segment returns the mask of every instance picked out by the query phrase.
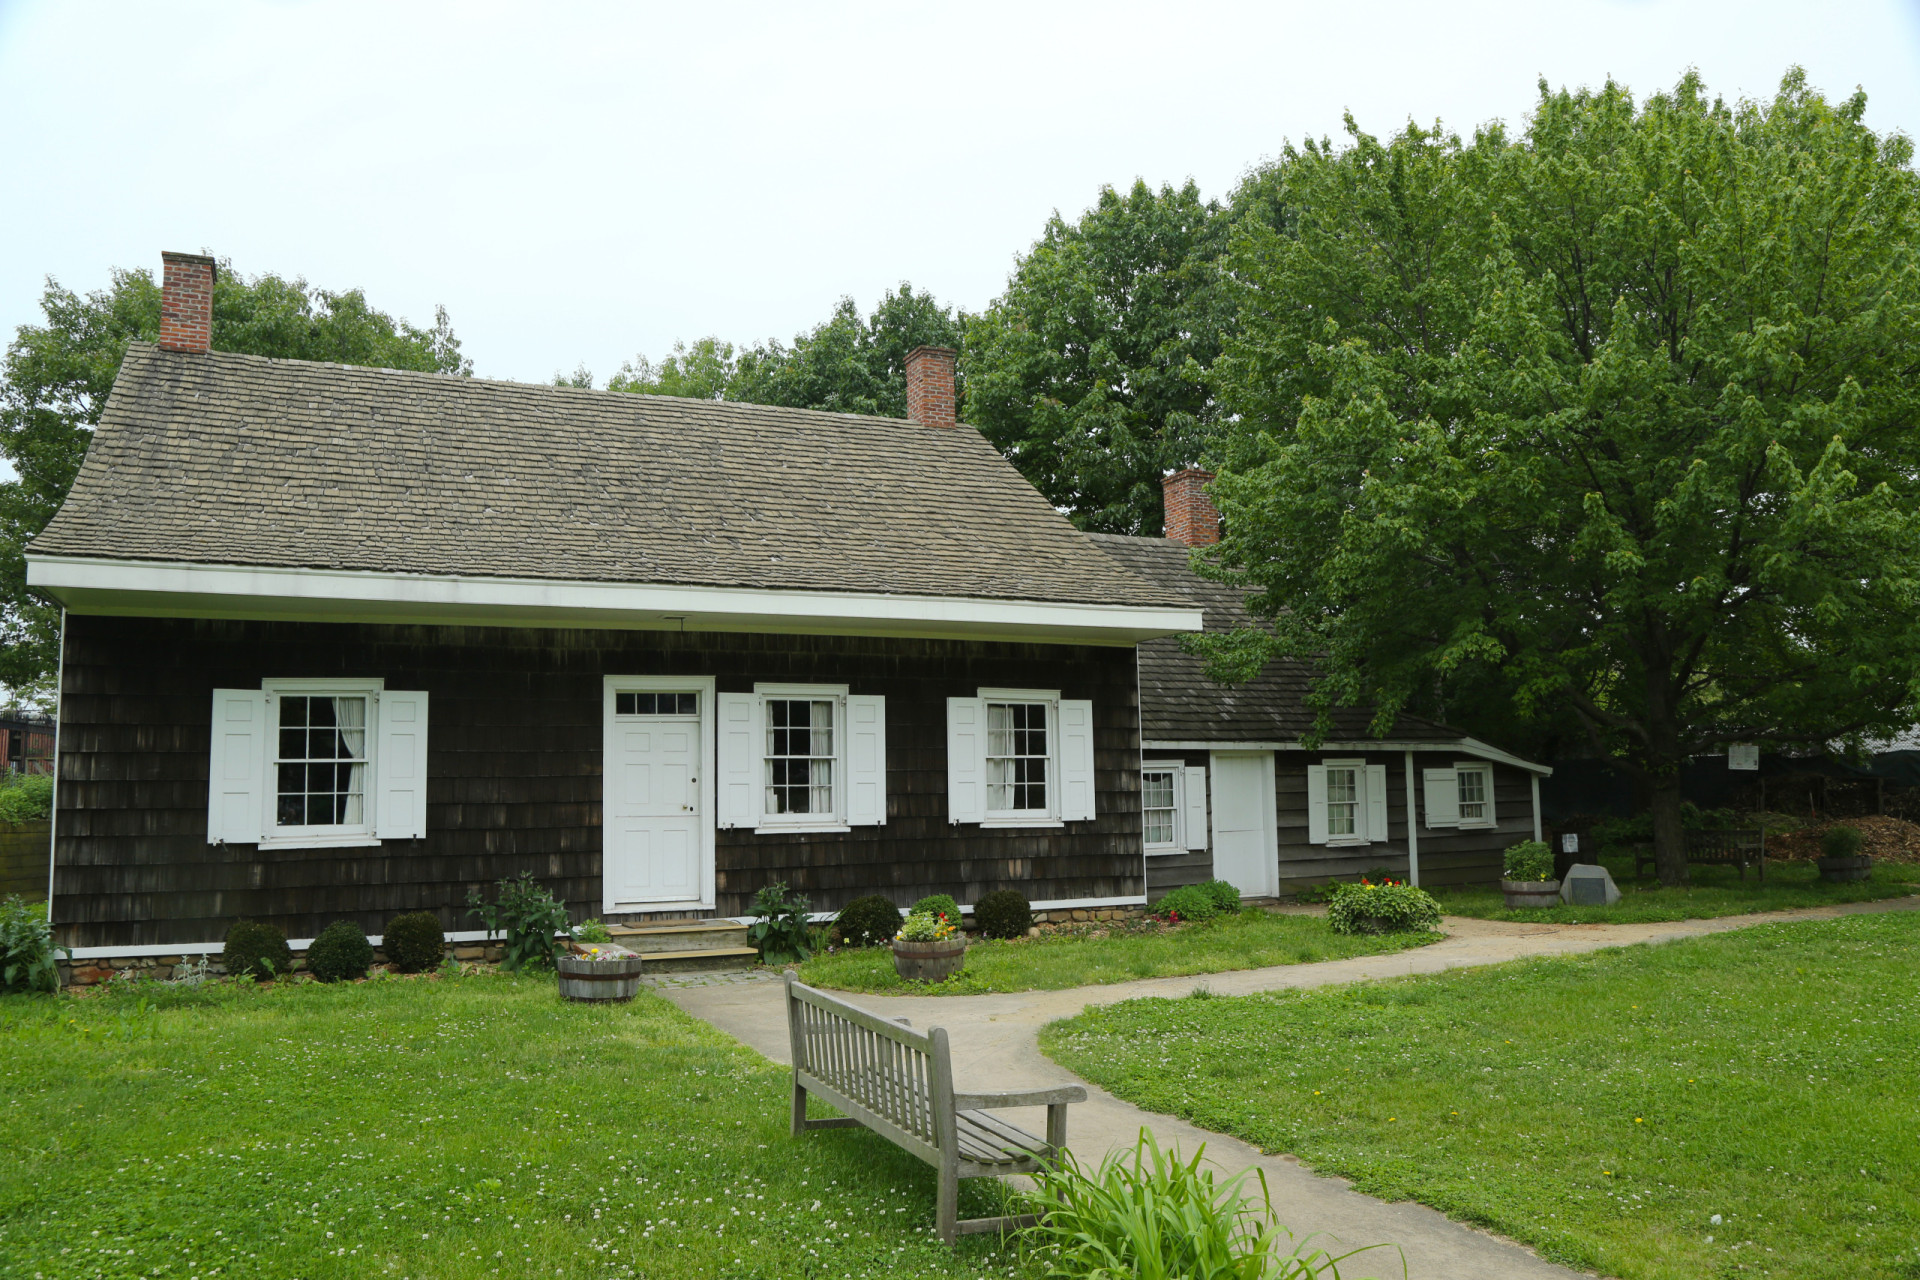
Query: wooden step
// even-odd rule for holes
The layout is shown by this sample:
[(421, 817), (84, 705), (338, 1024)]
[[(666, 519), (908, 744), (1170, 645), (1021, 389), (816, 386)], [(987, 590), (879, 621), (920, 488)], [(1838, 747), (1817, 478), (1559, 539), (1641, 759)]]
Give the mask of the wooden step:
[(735, 948), (702, 948), (689, 950), (640, 952), (643, 962), (642, 974), (683, 973), (737, 971), (753, 968), (758, 956), (756, 949), (749, 947)]
[(608, 930), (614, 942), (644, 954), (650, 951), (669, 952), (742, 948), (747, 945), (747, 927), (728, 920), (679, 922), (659, 925), (611, 925)]

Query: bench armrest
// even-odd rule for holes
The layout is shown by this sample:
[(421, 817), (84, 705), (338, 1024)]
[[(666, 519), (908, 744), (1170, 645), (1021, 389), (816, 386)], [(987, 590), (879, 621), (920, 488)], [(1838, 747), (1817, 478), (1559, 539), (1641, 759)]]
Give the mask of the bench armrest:
[(1088, 1096), (1084, 1087), (1076, 1085), (1029, 1091), (989, 1094), (954, 1094), (953, 1101), (955, 1109), (963, 1111), (1008, 1107), (1054, 1105), (1085, 1102)]

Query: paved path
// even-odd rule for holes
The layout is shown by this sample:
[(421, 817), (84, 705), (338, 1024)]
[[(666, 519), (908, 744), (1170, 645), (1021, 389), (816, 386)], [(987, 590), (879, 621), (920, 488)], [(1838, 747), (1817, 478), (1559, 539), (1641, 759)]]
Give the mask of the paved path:
[[(1447, 917), (1445, 940), (1418, 950), (1347, 960), (1052, 991), (958, 997), (848, 997), (884, 1017), (909, 1017), (915, 1027), (945, 1026), (950, 1034), (959, 1089), (1002, 1090), (1075, 1082), (1078, 1078), (1041, 1055), (1036, 1043), (1040, 1027), (1090, 1006), (1149, 996), (1182, 997), (1201, 984), (1222, 995), (1325, 985), (1491, 964), (1529, 956), (1577, 954), (1616, 946), (1674, 940), (1782, 921), (1832, 918), (1844, 914), (1920, 909), (1920, 896), (1874, 903), (1660, 924), (1632, 925), (1520, 924)], [(1280, 1219), (1297, 1232), (1323, 1232), (1350, 1247), (1392, 1241), (1405, 1251), (1408, 1280), (1541, 1280), (1580, 1274), (1541, 1259), (1519, 1244), (1472, 1228), (1413, 1202), (1388, 1203), (1356, 1192), (1342, 1179), (1318, 1176), (1289, 1155), (1270, 1156), (1238, 1140), (1135, 1107), (1089, 1083), (1089, 1102), (1070, 1111), (1070, 1147), (1084, 1158), (1131, 1145), (1144, 1125), (1160, 1140), (1190, 1151), (1205, 1141), (1209, 1157), (1230, 1173), (1256, 1163), (1264, 1169)], [(781, 1064), (790, 1061), (781, 987), (772, 981), (661, 989), (661, 995)], [(1383, 1252), (1369, 1255), (1360, 1275), (1399, 1276), (1398, 1260)], [(1037, 1113), (1027, 1127), (1040, 1130), (1043, 1113)]]

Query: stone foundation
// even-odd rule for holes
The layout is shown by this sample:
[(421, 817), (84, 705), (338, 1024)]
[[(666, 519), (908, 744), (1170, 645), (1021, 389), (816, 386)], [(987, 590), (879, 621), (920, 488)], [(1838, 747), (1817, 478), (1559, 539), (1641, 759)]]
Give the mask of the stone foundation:
[[(206, 956), (176, 955), (98, 958), (58, 962), (59, 977), (63, 987), (85, 988), (123, 976), (164, 981), (184, 975), (205, 959), (209, 977), (223, 977), (226, 973), (218, 952)], [(470, 963), (498, 963), (505, 955), (505, 941), (448, 943), (448, 953), (454, 960)], [(294, 949), (292, 972), (297, 974), (306, 972), (305, 950)], [(376, 946), (372, 963), (377, 966), (388, 963), (384, 952)]]
[(1042, 910), (1032, 911), (1035, 924), (1058, 924), (1074, 922), (1091, 922), (1140, 919), (1149, 914), (1145, 905), (1127, 905), (1123, 906)]

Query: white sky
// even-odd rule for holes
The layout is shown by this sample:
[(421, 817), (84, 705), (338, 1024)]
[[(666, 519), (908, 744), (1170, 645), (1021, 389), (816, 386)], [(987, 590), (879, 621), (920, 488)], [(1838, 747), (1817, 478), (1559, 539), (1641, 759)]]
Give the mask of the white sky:
[(1920, 134), (1920, 0), (1846, 4), (1637, 2), (1208, 4), (630, 5), (47, 3), (0, 0), (0, 334), (33, 320), (44, 275), (81, 290), (103, 286), (113, 265), (158, 268), (161, 249), (216, 252), (249, 274), (271, 270), (332, 288), (363, 286), (375, 306), (424, 324), (443, 302), (481, 375), (539, 380), (584, 361), (601, 381), (636, 350), (659, 356), (677, 337), (790, 338), (849, 293), (865, 307), (901, 278), (974, 310), (994, 296), (1051, 211), (1082, 211), (1104, 183), (1196, 179), (1207, 194), (1224, 197), (1247, 168), (1302, 135), (1338, 134), (1343, 108), (1376, 133), (1437, 116), (1462, 129), (1495, 117), (1519, 123), (1543, 74), (1556, 86), (1619, 78), (1641, 93), (1670, 85), (1689, 64), (1727, 95), (1769, 95), (1792, 62), (1835, 97), (1866, 87), (1872, 127)]

